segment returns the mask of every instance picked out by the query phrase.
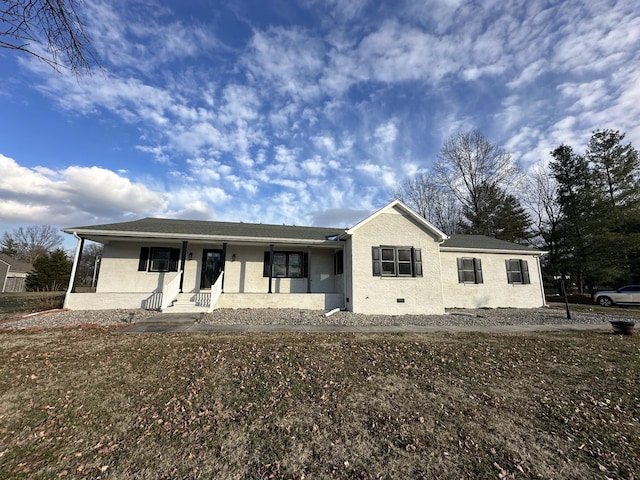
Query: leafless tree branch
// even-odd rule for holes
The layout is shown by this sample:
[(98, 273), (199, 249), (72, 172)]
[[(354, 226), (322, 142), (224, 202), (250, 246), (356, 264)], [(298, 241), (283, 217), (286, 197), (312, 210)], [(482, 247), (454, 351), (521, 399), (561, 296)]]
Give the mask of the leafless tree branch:
[[(0, 48), (10, 49), (29, 54), (50, 66), (57, 71), (68, 69), (77, 75), (90, 71), (93, 65), (98, 65), (97, 56), (85, 31), (78, 13), (78, 7), (83, 0), (0, 0)], [(42, 49), (43, 44), (48, 56)]]

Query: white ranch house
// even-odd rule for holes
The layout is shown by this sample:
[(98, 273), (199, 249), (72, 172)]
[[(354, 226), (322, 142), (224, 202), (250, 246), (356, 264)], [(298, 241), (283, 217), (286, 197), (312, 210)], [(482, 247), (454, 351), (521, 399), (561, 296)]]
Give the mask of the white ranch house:
[[(446, 308), (512, 307), (523, 308), (539, 307), (545, 304), (539, 259), (544, 252), (524, 246), (477, 235), (456, 235), (449, 237), (397, 199), (349, 229), (147, 218), (129, 222), (69, 228), (62, 230), (78, 238), (70, 287), (65, 300), (65, 307), (71, 309), (158, 309), (164, 312), (211, 311), (215, 308), (286, 308), (328, 310), (338, 308), (364, 314), (442, 314)], [(76, 268), (86, 239), (105, 244), (95, 293), (77, 293), (73, 287)]]

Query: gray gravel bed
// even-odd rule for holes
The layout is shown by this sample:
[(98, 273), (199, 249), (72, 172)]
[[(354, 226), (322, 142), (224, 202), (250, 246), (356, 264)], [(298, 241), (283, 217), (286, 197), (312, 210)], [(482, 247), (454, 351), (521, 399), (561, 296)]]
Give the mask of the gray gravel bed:
[[(592, 324), (604, 324), (610, 320), (626, 318), (620, 316), (578, 312), (572, 312), (572, 320), (567, 320), (564, 310), (549, 308), (538, 308), (534, 309), (482, 309), (450, 310), (444, 315), (367, 315), (341, 311), (327, 317), (324, 311), (289, 309), (219, 309), (203, 315), (201, 323), (216, 325), (303, 325), (383, 326), (404, 325), (439, 326), (482, 326), (527, 325)], [(38, 314), (0, 323), (0, 328), (7, 329), (50, 328), (76, 326), (84, 324), (95, 324), (103, 326), (122, 325), (143, 322), (163, 321), (163, 314), (156, 311), (115, 309), (117, 310), (59, 311)], [(185, 315), (197, 319), (197, 314)]]

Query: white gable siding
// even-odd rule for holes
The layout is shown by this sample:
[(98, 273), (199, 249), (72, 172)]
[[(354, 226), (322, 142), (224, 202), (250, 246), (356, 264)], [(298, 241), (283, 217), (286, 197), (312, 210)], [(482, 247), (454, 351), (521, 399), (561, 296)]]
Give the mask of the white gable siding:
[[(480, 308), (485, 307), (498, 308), (532, 308), (544, 306), (544, 301), (540, 284), (539, 265), (536, 256), (504, 253), (486, 253), (456, 252), (442, 251), (441, 255), (442, 269), (442, 282), (444, 294), (445, 308)], [(459, 283), (458, 279), (457, 258), (479, 258), (481, 261), (483, 284)], [(505, 259), (517, 259), (526, 260), (529, 270), (530, 284), (508, 284), (507, 277)]]
[[(399, 209), (393, 208), (378, 215), (370, 221), (358, 227), (349, 240), (345, 256), (349, 257), (350, 251), (352, 260), (350, 264), (352, 280), (346, 293), (350, 301), (346, 307), (357, 313), (376, 314), (440, 314), (444, 312), (444, 305), (442, 293), (439, 244), (430, 233)], [(423, 277), (388, 277), (374, 276), (372, 269), (372, 247), (381, 245), (414, 247), (421, 250), (422, 255)], [(401, 304), (398, 299), (404, 300)]]

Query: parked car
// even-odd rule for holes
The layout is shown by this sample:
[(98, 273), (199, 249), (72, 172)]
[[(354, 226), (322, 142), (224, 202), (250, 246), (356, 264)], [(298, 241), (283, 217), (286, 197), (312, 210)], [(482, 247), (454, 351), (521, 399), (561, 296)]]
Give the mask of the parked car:
[(620, 288), (614, 291), (596, 291), (593, 297), (595, 302), (604, 307), (609, 307), (615, 304), (623, 306), (630, 305), (640, 305), (640, 285), (628, 285)]

